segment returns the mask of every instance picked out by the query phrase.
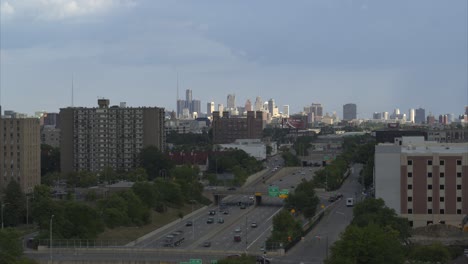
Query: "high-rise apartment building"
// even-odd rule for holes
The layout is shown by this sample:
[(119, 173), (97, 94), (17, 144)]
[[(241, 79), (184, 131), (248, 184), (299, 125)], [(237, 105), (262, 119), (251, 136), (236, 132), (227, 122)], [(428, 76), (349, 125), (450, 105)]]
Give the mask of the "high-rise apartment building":
[(458, 226), (463, 218), (468, 212), (468, 143), (437, 143), (424, 141), (422, 137), (404, 137), (393, 144), (380, 144), (375, 147), (375, 196), (384, 200), (387, 206), (393, 209), (401, 216), (407, 218), (413, 227), (417, 227), (440, 223)]
[(357, 108), (356, 104), (352, 103), (348, 103), (348, 104), (343, 105), (343, 120), (347, 121), (354, 120), (357, 118)]
[(45, 113), (45, 115), (43, 117), (43, 125), (48, 126), (60, 127), (59, 126), (59, 114), (57, 113)]
[(109, 106), (109, 99), (98, 99), (99, 108), (90, 108), (78, 107), (64, 108), (60, 109), (61, 137), (60, 147), (61, 155), (61, 172), (84, 171), (100, 172), (106, 167), (110, 167), (115, 170), (127, 171), (138, 167), (138, 155), (143, 148), (149, 146), (155, 146), (163, 152), (165, 148), (164, 120), (165, 120), (164, 108), (152, 107), (140, 107), (136, 108), (130, 107)]
[(228, 94), (227, 99), (227, 108), (228, 110), (232, 110), (236, 108), (235, 98), (235, 94)]
[(259, 111), (256, 112), (252, 111), (247, 112), (247, 117), (231, 117), (228, 111), (224, 112), (222, 118), (220, 113), (215, 111), (213, 114), (212, 129), (213, 127), (213, 142), (216, 144), (227, 143), (231, 143), (238, 139), (261, 139), (264, 126), (264, 123), (266, 119), (266, 113)]
[(40, 184), (41, 163), (40, 158), (40, 123), (38, 118), (0, 118), (0, 192), (3, 192), (10, 181), (17, 181), (24, 193), (31, 193), (36, 185)]
[(415, 123), (421, 124), (426, 122), (426, 120), (425, 109), (421, 108), (419, 108), (415, 110)]
[(215, 104), (214, 102), (210, 102), (208, 103), (207, 104), (207, 115), (208, 117), (212, 116), (212, 114), (215, 110)]

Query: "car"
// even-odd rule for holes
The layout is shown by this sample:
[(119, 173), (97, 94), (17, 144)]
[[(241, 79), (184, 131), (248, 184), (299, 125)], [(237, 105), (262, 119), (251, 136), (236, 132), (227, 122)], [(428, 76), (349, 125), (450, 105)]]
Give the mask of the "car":
[(235, 231), (234, 229), (235, 233), (240, 233), (241, 231), (241, 227), (236, 227)]
[(271, 259), (261, 256), (257, 256), (256, 259), (256, 263), (265, 264), (269, 264), (271, 263)]
[(228, 215), (229, 214), (229, 210), (224, 210), (223, 213), (224, 215)]
[(214, 223), (214, 218), (213, 217), (209, 217), (206, 222), (208, 224), (210, 224)]
[(338, 193), (336, 196), (338, 200), (339, 199), (343, 198), (343, 194), (342, 193)]
[(283, 179), (279, 179), (279, 181), (283, 181)]
[(209, 213), (209, 215), (216, 215), (216, 210), (210, 210)]
[(224, 219), (222, 218), (218, 218), (218, 223), (222, 223), (220, 224), (224, 223)]
[(180, 235), (184, 233), (182, 230), (178, 230), (172, 233), (175, 237), (176, 236)]
[(209, 241), (205, 241), (203, 244), (204, 247), (211, 247), (211, 242)]
[(233, 191), (237, 189), (234, 187), (230, 187), (226, 190)]
[(241, 236), (239, 235), (235, 235), (234, 238), (234, 242), (241, 242)]
[(328, 198), (328, 202), (332, 202), (336, 201), (336, 197), (335, 196), (331, 196)]
[(243, 203), (240, 207), (240, 209), (246, 209), (246, 205), (244, 204)]
[(252, 222), (251, 225), (252, 228), (256, 228), (258, 226), (256, 222)]
[(186, 226), (192, 226), (193, 224), (193, 222), (191, 221), (187, 221), (186, 224)]

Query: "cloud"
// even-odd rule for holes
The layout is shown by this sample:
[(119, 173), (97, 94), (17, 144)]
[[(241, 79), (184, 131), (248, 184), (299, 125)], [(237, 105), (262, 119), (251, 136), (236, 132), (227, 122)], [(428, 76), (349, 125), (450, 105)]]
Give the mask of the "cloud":
[(60, 20), (69, 18), (86, 16), (88, 15), (104, 13), (114, 8), (123, 7), (131, 7), (136, 5), (136, 0), (17, 0), (10, 3), (6, 1), (2, 3), (2, 13), (11, 14), (16, 10), (24, 16), (48, 20)]
[(14, 14), (15, 10), (13, 6), (8, 3), (7, 1), (0, 4), (0, 15), (1, 13), (2, 17), (4, 16), (9, 16)]

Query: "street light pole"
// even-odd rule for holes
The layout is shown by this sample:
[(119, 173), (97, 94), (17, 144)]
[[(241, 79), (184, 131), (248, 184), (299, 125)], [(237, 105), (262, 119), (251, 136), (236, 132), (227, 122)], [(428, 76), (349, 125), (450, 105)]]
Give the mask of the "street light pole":
[(52, 226), (54, 215), (51, 215), (50, 222), (50, 259), (52, 262), (52, 252), (53, 248), (52, 237)]

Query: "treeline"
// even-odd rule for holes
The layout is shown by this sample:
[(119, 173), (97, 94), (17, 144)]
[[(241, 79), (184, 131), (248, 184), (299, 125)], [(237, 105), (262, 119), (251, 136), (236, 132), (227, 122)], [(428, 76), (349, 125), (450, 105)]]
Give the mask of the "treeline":
[(408, 242), (408, 239), (411, 235), (411, 229), (408, 222), (405, 218), (398, 217), (394, 210), (387, 207), (382, 199), (366, 199), (355, 206), (353, 210), (354, 218), (352, 222), (341, 235), (340, 239), (331, 246), (331, 255), (329, 259), (324, 262), (328, 264), (355, 263), (364, 263), (383, 264), (390, 263), (394, 264), (413, 263), (446, 263), (461, 253), (439, 244), (435, 244), (427, 246), (413, 245)]
[(10, 228), (0, 229), (0, 264), (37, 264), (37, 262), (33, 260), (27, 258), (23, 256), (23, 247), (20, 233)]

